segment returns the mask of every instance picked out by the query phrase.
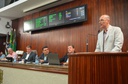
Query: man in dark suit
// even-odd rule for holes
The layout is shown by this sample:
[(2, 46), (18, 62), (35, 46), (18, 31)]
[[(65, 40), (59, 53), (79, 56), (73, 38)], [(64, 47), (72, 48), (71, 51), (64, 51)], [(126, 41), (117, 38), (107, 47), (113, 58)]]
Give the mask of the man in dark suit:
[(48, 63), (48, 54), (50, 53), (48, 47), (49, 46), (44, 46), (42, 49), (42, 53), (39, 58), (40, 63)]
[(36, 53), (32, 52), (31, 46), (27, 46), (26, 49), (28, 51), (23, 54), (22, 61), (26, 62), (24, 63), (29, 62), (35, 62)]
[(74, 45), (69, 45), (68, 48), (68, 53), (65, 54), (67, 55), (64, 55), (61, 59), (60, 57), (60, 62), (64, 64), (62, 65), (68, 65), (68, 54), (75, 53), (75, 50)]

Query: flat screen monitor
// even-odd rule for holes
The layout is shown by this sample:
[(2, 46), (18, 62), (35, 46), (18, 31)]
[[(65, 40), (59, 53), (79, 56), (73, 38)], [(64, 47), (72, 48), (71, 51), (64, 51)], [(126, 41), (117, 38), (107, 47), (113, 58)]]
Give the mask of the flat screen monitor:
[(62, 25), (64, 24), (64, 16), (63, 11), (61, 11), (56, 13), (50, 14), (48, 15), (49, 21), (49, 27), (53, 26), (51, 27), (55, 26)]
[(83, 6), (74, 7), (76, 8), (71, 8), (66, 10), (53, 13), (43, 16), (30, 20), (26, 21), (24, 21), (24, 31), (31, 31), (43, 29), (47, 29), (58, 26), (69, 24), (75, 23), (82, 22), (87, 20), (87, 5), (81, 5)]
[(24, 29), (25, 33), (27, 31), (29, 31), (34, 29), (34, 20), (33, 19), (31, 20), (24, 21)]
[(65, 24), (69, 24), (79, 22), (86, 21), (87, 19), (87, 5), (82, 5), (84, 6), (79, 6), (74, 8), (68, 9), (64, 11)]
[(48, 20), (47, 16), (45, 16), (37, 18), (34, 20), (35, 26), (34, 30), (43, 29), (47, 28), (48, 26)]

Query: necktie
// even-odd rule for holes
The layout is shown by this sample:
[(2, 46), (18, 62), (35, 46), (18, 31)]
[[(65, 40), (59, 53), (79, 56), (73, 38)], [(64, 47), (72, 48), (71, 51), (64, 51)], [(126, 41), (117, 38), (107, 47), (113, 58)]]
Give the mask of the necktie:
[(105, 45), (105, 39), (107, 34), (107, 30), (106, 33), (104, 30), (103, 35), (103, 51), (104, 53)]

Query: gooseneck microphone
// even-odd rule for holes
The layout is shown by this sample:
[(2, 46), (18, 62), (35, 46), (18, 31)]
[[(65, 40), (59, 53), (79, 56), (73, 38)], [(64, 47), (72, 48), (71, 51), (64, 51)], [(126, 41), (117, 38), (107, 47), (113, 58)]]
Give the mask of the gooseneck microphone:
[(88, 36), (87, 34), (86, 41), (86, 52), (88, 52)]

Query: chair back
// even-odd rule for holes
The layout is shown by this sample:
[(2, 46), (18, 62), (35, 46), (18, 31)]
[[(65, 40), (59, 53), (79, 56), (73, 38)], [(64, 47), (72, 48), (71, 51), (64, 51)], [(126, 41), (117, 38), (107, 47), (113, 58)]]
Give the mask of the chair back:
[(36, 53), (37, 56), (38, 54), (37, 50), (32, 50), (32, 52)]

